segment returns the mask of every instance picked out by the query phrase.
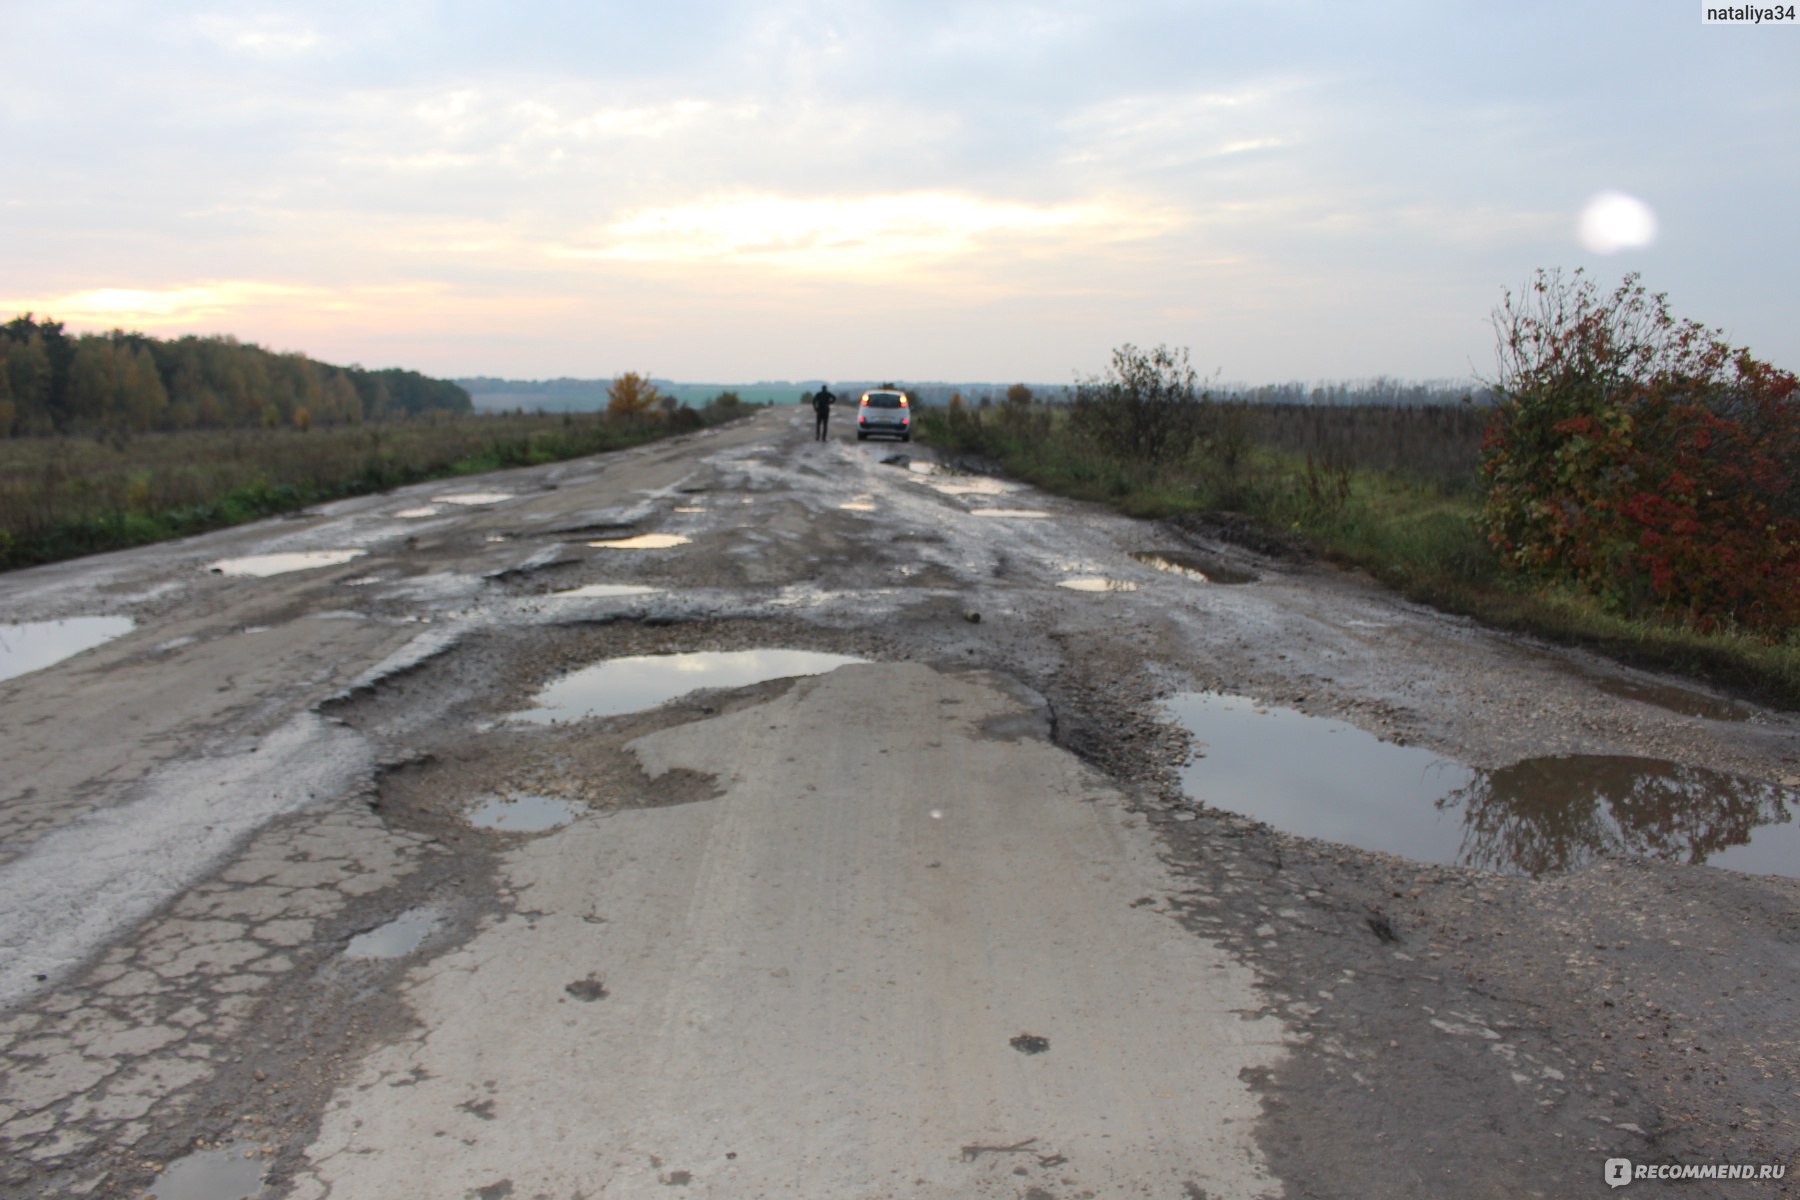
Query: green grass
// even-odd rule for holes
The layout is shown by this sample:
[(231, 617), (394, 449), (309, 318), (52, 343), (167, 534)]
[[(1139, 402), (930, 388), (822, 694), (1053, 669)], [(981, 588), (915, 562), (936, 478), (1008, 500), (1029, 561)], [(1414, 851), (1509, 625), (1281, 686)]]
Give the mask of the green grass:
[[(1216, 444), (1161, 468), (1117, 461), (1073, 436), (1063, 415), (1038, 410), (1010, 427), (1000, 414), (922, 410), (917, 436), (923, 441), (986, 457), (1015, 477), (1061, 495), (1103, 503), (1128, 515), (1149, 519), (1218, 512), (1245, 514), (1274, 536), (1294, 539), (1328, 560), (1365, 571), (1404, 596), (1502, 628), (1598, 651), (1625, 663), (1689, 676), (1782, 708), (1800, 709), (1800, 630), (1779, 641), (1732, 632), (1702, 633), (1685, 626), (1619, 617), (1586, 595), (1531, 587), (1505, 571), (1477, 526), (1482, 497), (1473, 471), (1445, 475), (1435, 464), (1469, 458), (1470, 423), (1422, 410), (1408, 435), (1416, 461), (1434, 464), (1430, 473), (1393, 469), (1394, 454), (1367, 436), (1367, 427), (1406, 428), (1407, 418), (1389, 412), (1378, 421), (1339, 417), (1326, 424), (1304, 411), (1292, 414), (1305, 428), (1282, 430), (1280, 412), (1254, 412), (1246, 424), (1251, 436), (1226, 465)], [(1282, 448), (1303, 439), (1306, 457)]]
[[(619, 423), (596, 415), (536, 414), (422, 418), (330, 428), (162, 433), (109, 442), (82, 438), (27, 438), (0, 440), (0, 569), (9, 569), (178, 537), (295, 510), (327, 500), (376, 492), (419, 481), (551, 462), (633, 446), (679, 431), (682, 423)], [(725, 415), (711, 412), (685, 419), (691, 423)]]

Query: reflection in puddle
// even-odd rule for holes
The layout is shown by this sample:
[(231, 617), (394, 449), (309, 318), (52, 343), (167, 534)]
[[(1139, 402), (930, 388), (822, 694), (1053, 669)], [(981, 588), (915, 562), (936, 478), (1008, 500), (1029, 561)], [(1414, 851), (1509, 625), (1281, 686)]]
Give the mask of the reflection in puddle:
[(682, 506), (676, 506), (673, 511), (677, 513), (685, 513), (690, 514), (707, 512), (707, 510), (704, 506), (696, 505), (686, 505)]
[(493, 504), (512, 499), (512, 494), (500, 492), (469, 492), (434, 496), (431, 502), (440, 504), (444, 503), (471, 506)]
[(1139, 586), (1136, 582), (1102, 577), (1080, 577), (1059, 581), (1058, 586), (1067, 589), (1088, 592), (1127, 592), (1137, 590)]
[(130, 618), (92, 616), (53, 621), (0, 624), (0, 679), (8, 679), (43, 668), (129, 632), (134, 624)]
[(1452, 863), (1508, 873), (1538, 875), (1572, 869), (1601, 856), (1625, 854), (1767, 874), (1800, 875), (1800, 794), (1772, 784), (1660, 760), (1614, 756), (1539, 757), (1494, 770), (1476, 770), (1424, 750), (1386, 743), (1353, 726), (1225, 694), (1184, 693), (1169, 700), (1168, 711), (1204, 744), (1203, 753), (1182, 770), (1187, 794), (1212, 806), (1252, 816), (1282, 830), (1429, 862)]
[(257, 1160), (245, 1157), (245, 1151), (236, 1142), (215, 1149), (196, 1151), (170, 1163), (151, 1185), (150, 1192), (159, 1200), (255, 1200), (263, 1194), (262, 1182), (263, 1170)]
[(1049, 512), (1042, 510), (995, 508), (980, 508), (969, 510), (971, 515), (1010, 518), (1045, 518), (1050, 516)]
[(527, 833), (543, 832), (570, 823), (584, 811), (584, 807), (571, 801), (529, 793), (515, 793), (491, 797), (470, 811), (468, 821), (476, 827), (506, 832)]
[(220, 560), (209, 567), (211, 572), (228, 576), (251, 577), (266, 577), (289, 572), (343, 564), (366, 554), (362, 549), (338, 550), (265, 554)]
[(344, 952), (345, 957), (370, 960), (399, 958), (414, 951), (437, 926), (440, 917), (434, 908), (419, 907), (408, 910), (390, 922), (358, 935), (350, 940)]
[(604, 661), (566, 676), (545, 687), (534, 699), (536, 707), (514, 714), (514, 719), (539, 724), (640, 711), (701, 688), (736, 688), (784, 677), (819, 674), (866, 660), (848, 656), (800, 650), (764, 649), (756, 650), (636, 656)]
[(587, 544), (594, 548), (625, 549), (660, 549), (689, 544), (691, 539), (683, 535), (652, 533), (627, 538), (593, 541)]
[(1166, 550), (1133, 553), (1133, 558), (1156, 569), (1201, 582), (1217, 584), (1243, 584), (1257, 581), (1255, 575), (1229, 566), (1215, 559), (1188, 551)]
[(871, 512), (876, 511), (876, 505), (868, 500), (857, 499), (839, 504), (839, 509), (861, 512)]
[(664, 589), (645, 585), (597, 583), (551, 593), (552, 598), (598, 598), (638, 596), (659, 593)]
[(421, 506), (397, 511), (393, 516), (403, 519), (417, 519), (431, 517), (437, 515), (441, 510), (434, 506)]

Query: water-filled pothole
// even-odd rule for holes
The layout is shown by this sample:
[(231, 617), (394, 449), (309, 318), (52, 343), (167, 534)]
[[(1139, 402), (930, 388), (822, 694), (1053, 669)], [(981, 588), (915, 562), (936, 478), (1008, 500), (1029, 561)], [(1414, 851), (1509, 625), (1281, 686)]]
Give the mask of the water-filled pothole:
[(640, 711), (702, 688), (738, 688), (778, 678), (819, 674), (866, 660), (849, 656), (793, 649), (759, 649), (636, 656), (608, 660), (572, 673), (549, 684), (534, 697), (534, 707), (512, 715), (515, 720), (539, 724)]
[(496, 504), (513, 498), (513, 494), (495, 491), (486, 492), (472, 492), (448, 494), (432, 497), (432, 502), (472, 506)]
[(585, 811), (584, 806), (572, 801), (530, 793), (508, 793), (490, 797), (469, 811), (467, 819), (474, 826), (503, 832), (526, 833), (544, 832), (570, 823)]
[(928, 481), (926, 485), (941, 494), (955, 496), (971, 495), (994, 496), (1005, 495), (1019, 490), (1020, 485), (987, 477), (958, 477), (940, 481)]
[(405, 519), (419, 519), (432, 517), (438, 515), (441, 510), (433, 505), (427, 505), (399, 510), (393, 514), (396, 518)]
[(418, 948), (440, 922), (438, 911), (430, 907), (417, 907), (408, 910), (390, 922), (355, 936), (347, 944), (344, 955), (349, 958), (369, 960), (400, 958)]
[(135, 624), (129, 617), (88, 616), (49, 621), (0, 624), (0, 680), (16, 677), (48, 666), (129, 632)]
[(1255, 582), (1257, 577), (1253, 574), (1230, 566), (1217, 559), (1185, 550), (1136, 551), (1131, 557), (1156, 569), (1201, 582), (1217, 584), (1241, 584)]
[(1254, 817), (1282, 830), (1433, 863), (1450, 863), (1515, 874), (1539, 875), (1569, 870), (1600, 857), (1625, 854), (1767, 874), (1800, 875), (1800, 792), (1714, 770), (1647, 758), (1593, 755), (1532, 758), (1495, 770), (1477, 770), (1416, 747), (1388, 744), (1353, 726), (1238, 697), (1211, 693), (1184, 693), (1168, 701), (1169, 711), (1205, 746), (1182, 772), (1185, 791), (1212, 806)]
[(553, 598), (606, 598), (639, 596), (659, 593), (665, 589), (646, 585), (597, 583), (550, 593)]
[(593, 548), (618, 549), (660, 549), (689, 544), (691, 539), (682, 535), (659, 533), (650, 533), (627, 538), (592, 541), (587, 544)]
[(971, 515), (989, 517), (1012, 518), (1046, 518), (1050, 516), (1049, 512), (1043, 510), (1003, 508), (975, 508), (969, 510)]
[(158, 1200), (255, 1200), (263, 1194), (263, 1168), (256, 1159), (245, 1157), (245, 1151), (236, 1142), (213, 1149), (196, 1151), (170, 1163), (151, 1186), (150, 1191)]
[(1057, 586), (1072, 590), (1103, 593), (1136, 591), (1140, 585), (1136, 582), (1105, 577), (1078, 577), (1059, 581)]
[(247, 556), (220, 560), (210, 565), (209, 569), (212, 573), (239, 577), (266, 577), (296, 571), (338, 565), (351, 561), (366, 554), (362, 548), (318, 551), (275, 553)]

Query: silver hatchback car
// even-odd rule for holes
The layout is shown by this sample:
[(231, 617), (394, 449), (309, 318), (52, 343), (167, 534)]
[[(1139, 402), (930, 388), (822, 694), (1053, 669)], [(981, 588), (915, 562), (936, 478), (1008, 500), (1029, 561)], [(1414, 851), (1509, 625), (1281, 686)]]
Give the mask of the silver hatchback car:
[(911, 403), (905, 392), (897, 390), (878, 389), (863, 393), (860, 400), (857, 424), (857, 437), (859, 441), (876, 434), (894, 436), (903, 441), (911, 441)]

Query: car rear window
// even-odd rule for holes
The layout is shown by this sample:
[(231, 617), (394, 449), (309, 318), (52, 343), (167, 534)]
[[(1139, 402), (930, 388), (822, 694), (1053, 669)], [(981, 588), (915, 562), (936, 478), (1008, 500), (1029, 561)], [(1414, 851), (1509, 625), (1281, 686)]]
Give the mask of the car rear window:
[(869, 407), (888, 408), (901, 408), (901, 398), (898, 394), (888, 393), (872, 393), (865, 397), (865, 402)]

